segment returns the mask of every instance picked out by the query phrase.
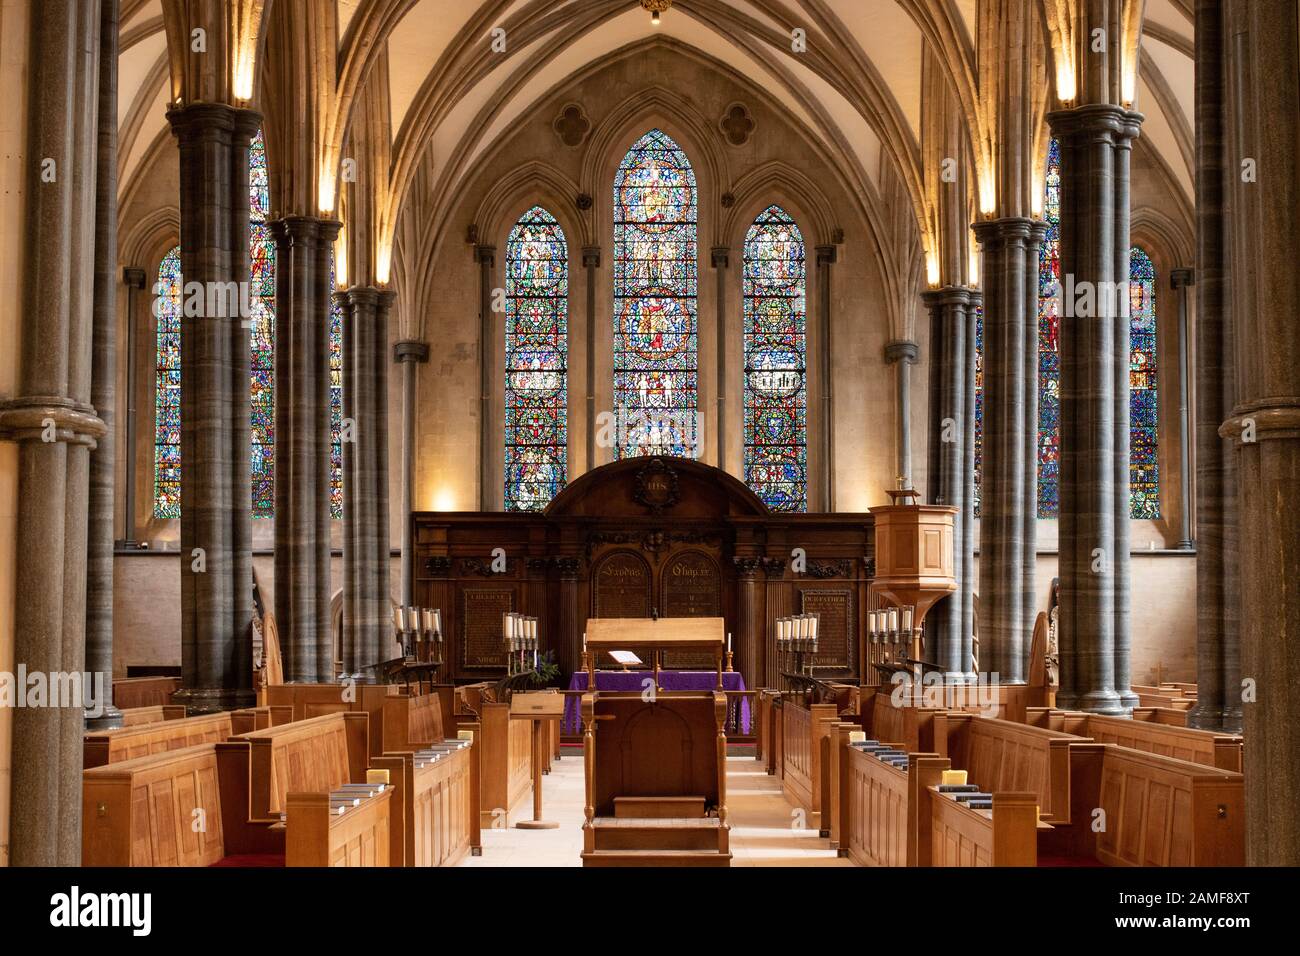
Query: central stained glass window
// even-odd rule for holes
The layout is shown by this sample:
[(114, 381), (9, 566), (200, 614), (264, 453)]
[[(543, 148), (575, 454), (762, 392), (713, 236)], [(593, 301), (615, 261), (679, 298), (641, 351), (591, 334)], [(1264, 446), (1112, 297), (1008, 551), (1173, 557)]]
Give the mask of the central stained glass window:
[(698, 332), (697, 327), (697, 193), (695, 176), (685, 153), (663, 132), (653, 128), (630, 148), (618, 169), (614, 184), (614, 336), (613, 367), (617, 457), (659, 454), (697, 457)]
[(567, 349), (568, 251), (563, 229), (548, 211), (536, 205), (519, 219), (508, 236), (506, 253), (505, 396), (505, 471), (504, 502), (506, 510), (533, 511), (543, 509), (567, 482)]
[(746, 482), (773, 511), (804, 512), (807, 508), (805, 244), (796, 223), (780, 206), (772, 205), (762, 212), (748, 230), (744, 245), (744, 472)]

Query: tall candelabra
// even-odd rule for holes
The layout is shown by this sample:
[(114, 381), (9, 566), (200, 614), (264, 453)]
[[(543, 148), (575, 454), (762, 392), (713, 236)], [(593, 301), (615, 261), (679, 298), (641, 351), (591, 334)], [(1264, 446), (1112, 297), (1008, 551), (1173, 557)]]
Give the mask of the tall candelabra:
[(868, 665), (900, 661), (904, 658), (919, 659), (921, 652), (921, 630), (916, 621), (915, 608), (910, 606), (875, 609), (868, 612)]
[(776, 619), (776, 637), (779, 663), (782, 672), (812, 676), (815, 656), (819, 650), (818, 639), (819, 617), (813, 613), (780, 618)]
[(538, 633), (538, 619), (513, 612), (503, 615), (503, 640), (507, 657), (507, 675), (512, 676), (537, 669), (539, 640)]

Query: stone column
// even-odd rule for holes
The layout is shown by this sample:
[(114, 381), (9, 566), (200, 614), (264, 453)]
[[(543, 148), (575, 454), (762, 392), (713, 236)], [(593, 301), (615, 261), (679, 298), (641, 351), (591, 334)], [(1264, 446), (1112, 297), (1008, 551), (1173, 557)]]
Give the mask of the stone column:
[(1300, 326), (1294, 313), (1300, 297), (1300, 212), (1295, 185), (1300, 181), (1300, 157), (1297, 153), (1297, 118), (1300, 114), (1300, 13), (1294, 0), (1231, 0), (1224, 4), (1224, 35), (1228, 62), (1225, 130), (1232, 130), (1226, 209), (1230, 210), (1230, 276), (1235, 349), (1236, 403), (1219, 434), (1233, 441), (1238, 470), (1235, 491), (1240, 532), (1234, 559), (1240, 565), (1241, 675), (1224, 675), (1225, 712), (1240, 700), (1247, 748), (1245, 769), (1247, 861), (1248, 866), (1300, 866), (1300, 764), (1296, 758), (1300, 745), (1300, 597), (1293, 583), (1300, 577), (1300, 512), (1295, 495), (1300, 486)]
[(1061, 234), (1062, 313), (1060, 323), (1060, 353), (1062, 357), (1060, 516), (1062, 673), (1068, 664), (1073, 672), (1064, 704), (1099, 713), (1121, 713), (1137, 702), (1129, 687), (1130, 618), (1129, 605), (1129, 408), (1128, 253), (1129, 245), (1128, 160), (1131, 141), (1137, 136), (1142, 116), (1113, 105), (1093, 104), (1048, 115), (1062, 153)]
[(911, 467), (911, 435), (910, 368), (919, 360), (919, 348), (916, 343), (908, 341), (895, 341), (886, 345), (885, 356), (887, 363), (896, 365), (896, 404), (897, 428), (896, 437), (897, 445), (896, 476), (900, 487), (911, 487), (912, 482)]
[(1196, 251), (1195, 433), (1195, 526), (1197, 590), (1197, 665), (1198, 703), (1187, 716), (1189, 727), (1240, 730), (1240, 590), (1238, 584), (1237, 456), (1230, 441), (1219, 436), (1219, 427), (1236, 405), (1237, 390), (1231, 278), (1228, 271), (1229, 241), (1226, 193), (1228, 178), (1236, 171), (1227, 154), (1225, 31), (1223, 4), (1217, 0), (1197, 0), (1195, 12)]
[(1036, 567), (1039, 425), (1039, 279), (1041, 248), (1046, 235), (1046, 225), (1035, 221), (1025, 240), (1024, 278), (1025, 288), (1023, 301), (1027, 310), (1023, 330), (1022, 360), (1024, 373), (1024, 448), (1023, 509), (1021, 516), (1021, 537), (1023, 552), (1021, 595), (1023, 632), (1026, 636), (1026, 659), (1038, 612), (1038, 595)]
[(404, 340), (394, 344), (393, 360), (401, 366), (402, 383), (402, 462), (400, 515), (402, 519), (400, 604), (405, 607), (414, 606), (414, 544), (411, 537), (413, 504), (414, 466), (416, 443), (415, 423), (417, 411), (417, 364), (428, 362), (429, 350), (427, 342)]
[[(96, 175), (96, 85), (99, 81), (100, 11), (96, 4), (52, 5), (31, 20), (27, 93), (29, 121), (17, 147), (26, 155), (25, 267), (14, 279), (22, 283), (22, 341), (16, 395), (0, 404), (0, 439), (17, 443), (17, 489), (13, 667), (56, 680), (60, 674), (82, 674), (85, 661), (89, 454), (106, 431), (91, 404)], [(10, 864), (14, 866), (76, 866), (81, 852), (81, 742), (85, 718), (82, 699), (74, 694), (44, 706), (13, 709), (10, 790)]]
[[(726, 396), (728, 377), (726, 355), (727, 337), (726, 322), (726, 281), (729, 262), (729, 247), (714, 247), (711, 251), (711, 259), (716, 281), (716, 315), (717, 381), (716, 387), (717, 399), (717, 422), (716, 426), (717, 440), (717, 467), (726, 470)], [(744, 332), (742, 314), (742, 341)]]
[(968, 379), (974, 356), (975, 342), (968, 334), (971, 289), (953, 286), (922, 293), (922, 299), (931, 315), (929, 436), (929, 502), (958, 507), (954, 522), (954, 568), (959, 590), (936, 606), (927, 619), (927, 630), (933, 634), (934, 658), (953, 680), (971, 676), (969, 654), (971, 638), (971, 620), (965, 616), (967, 592), (974, 593), (963, 562), (969, 547), (973, 555), (973, 530), (967, 518), (967, 472), (974, 475), (967, 456), (968, 434), (973, 448), (974, 403), (973, 388), (968, 390)]
[(1035, 247), (1043, 236), (1044, 224), (1027, 218), (1009, 217), (975, 223), (972, 228), (981, 248), (984, 317), (983, 330), (984, 373), (980, 551), (978, 576), (981, 599), (980, 632), (981, 638), (980, 671), (998, 674), (1002, 683), (1024, 683), (1026, 645), (1033, 622), (1025, 622), (1025, 566), (1032, 565), (1035, 542), (1024, 512), (1033, 513), (1035, 505), (1026, 489), (1028, 432), (1037, 428), (1027, 415), (1027, 364), (1037, 356), (1026, 356), (1027, 323), (1036, 323), (1038, 290), (1030, 288), (1028, 277), (1037, 270)]
[[(254, 701), (252, 686), (252, 593), (249, 380), (250, 340), (239, 315), (183, 316), (182, 321), (182, 454), (181, 549), (182, 687), (177, 696), (193, 714), (250, 706)], [(181, 255), (185, 279), (213, 292), (248, 280), (248, 203), (231, 199), (247, 194), (248, 146), (262, 119), (257, 113), (216, 103), (196, 103), (168, 110), (168, 118), (180, 150)], [(230, 193), (213, 185), (228, 182)]]
[(964, 438), (965, 451), (963, 469), (965, 488), (962, 516), (964, 533), (961, 552), (955, 556), (955, 563), (960, 562), (962, 581), (962, 644), (961, 665), (964, 675), (970, 680), (976, 679), (973, 654), (974, 648), (973, 640), (975, 623), (974, 596), (977, 582), (975, 555), (975, 412), (977, 344), (977, 318), (983, 307), (983, 295), (981, 291), (971, 289), (969, 308), (965, 316), (967, 349), (964, 364), (966, 402), (967, 429)]
[(102, 681), (106, 699), (94, 700), (94, 710), (87, 709), (87, 729), (106, 729), (122, 726), (121, 714), (111, 703), (113, 668), (113, 591), (116, 364), (117, 286), (117, 70), (118, 0), (102, 0), (101, 9), (96, 176), (93, 347), (91, 401), (106, 429), (90, 459), (90, 522), (89, 526), (86, 609), (86, 672)]
[(361, 559), (358, 536), (361, 530), (356, 447), (358, 381), (357, 371), (356, 321), (351, 295), (346, 290), (333, 292), (332, 299), (341, 312), (341, 476), (342, 480), (341, 637), (342, 675), (356, 676), (359, 638), (358, 606)]
[(330, 451), (329, 394), (330, 253), (341, 223), (312, 217), (290, 216), (270, 224), (277, 246), (276, 407), (277, 457), (275, 475), (275, 612), (283, 650), (287, 682), (328, 682), (334, 679), (329, 612), (329, 455)]
[(596, 448), (597, 419), (596, 406), (596, 307), (597, 271), (600, 267), (601, 251), (600, 246), (587, 246), (582, 248), (582, 263), (585, 271), (586, 289), (585, 329), (586, 335), (586, 411), (587, 415), (586, 432), (586, 470), (594, 469), (598, 464)]
[(821, 510), (831, 512), (835, 510), (834, 495), (834, 435), (835, 421), (832, 365), (833, 345), (831, 306), (831, 267), (837, 260), (837, 246), (833, 245), (816, 245), (815, 251), (818, 280), (818, 322), (822, 342), (820, 361), (822, 388), (823, 423), (820, 442), (823, 465), (822, 497)]
[(479, 465), (480, 479), (479, 508), (483, 511), (493, 510), (496, 506), (494, 490), (495, 480), (492, 466), (491, 419), (491, 398), (494, 381), (494, 367), (492, 363), (494, 335), (494, 323), (492, 317), (492, 276), (495, 260), (495, 246), (477, 245), (476, 258), (480, 268), (480, 392)]
[(1187, 268), (1177, 268), (1170, 271), (1170, 287), (1177, 293), (1179, 319), (1178, 323), (1179, 353), (1179, 448), (1180, 470), (1179, 480), (1180, 506), (1179, 536), (1178, 549), (1191, 551), (1194, 547), (1191, 528), (1191, 473), (1190, 450), (1191, 438), (1189, 410), (1189, 374), (1190, 370), (1189, 353), (1188, 288), (1194, 284), (1194, 270)]
[(345, 343), (345, 388), (351, 384), (353, 393), (346, 406), (355, 422), (350, 477), (353, 487), (347, 499), (351, 509), (344, 514), (344, 609), (344, 671), (369, 680), (375, 673), (364, 669), (392, 656), (393, 644), (389, 566), (391, 551), (389, 518), (387, 427), (387, 323), (395, 293), (370, 287), (348, 289), (350, 337)]
[(135, 456), (137, 429), (136, 387), (137, 350), (139, 319), (138, 311), (141, 298), (138, 293), (146, 287), (146, 274), (143, 269), (127, 267), (122, 270), (122, 280), (128, 290), (127, 296), (126, 383), (125, 458), (123, 490), (124, 518), (122, 546), (130, 549), (136, 546), (136, 473)]
[(763, 626), (758, 574), (764, 560), (758, 556), (737, 557), (733, 559), (739, 581), (739, 596), (736, 629), (733, 635), (733, 669), (740, 671), (747, 687), (754, 687), (758, 672), (754, 665), (757, 655), (757, 635), (762, 632)]

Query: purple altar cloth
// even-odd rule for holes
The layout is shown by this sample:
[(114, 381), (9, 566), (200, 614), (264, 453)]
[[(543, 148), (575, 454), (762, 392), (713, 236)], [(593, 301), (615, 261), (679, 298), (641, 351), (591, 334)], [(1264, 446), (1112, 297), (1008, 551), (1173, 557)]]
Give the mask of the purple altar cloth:
[[(717, 671), (695, 671), (661, 670), (660, 683), (665, 691), (684, 691), (715, 690), (717, 686)], [(643, 681), (653, 677), (653, 670), (627, 671), (611, 671), (599, 670), (596, 676), (598, 690), (636, 692), (643, 690)], [(566, 700), (562, 729), (565, 734), (576, 735), (581, 732), (580, 697), (569, 695)], [(734, 671), (723, 671), (723, 690), (733, 691), (746, 689), (741, 673)], [(751, 710), (748, 698), (740, 698), (740, 733), (749, 734), (751, 729)], [(569, 690), (586, 691), (588, 676), (586, 671), (578, 671), (572, 675)], [(734, 724), (736, 702), (728, 700), (728, 724)]]

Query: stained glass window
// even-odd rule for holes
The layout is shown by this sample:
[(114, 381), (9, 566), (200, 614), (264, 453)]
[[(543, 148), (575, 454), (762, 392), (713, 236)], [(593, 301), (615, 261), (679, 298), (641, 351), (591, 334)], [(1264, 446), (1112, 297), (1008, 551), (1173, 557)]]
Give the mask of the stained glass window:
[(165, 255), (160, 263), (154, 292), (156, 299), (154, 309), (157, 320), (156, 351), (155, 407), (154, 517), (162, 519), (178, 518), (180, 514), (180, 331), (182, 308), (182, 278), (180, 249), (177, 245)]
[[(1040, 253), (1039, 290), (1039, 361), (1038, 518), (1057, 518), (1059, 510), (1060, 417), (1060, 377), (1059, 326), (1061, 303), (1060, 276), (1060, 146), (1054, 138), (1050, 143), (1046, 170), (1044, 212), (1048, 231)], [(1130, 514), (1133, 519), (1160, 517), (1157, 448), (1158, 430), (1157, 409), (1155, 274), (1151, 260), (1140, 247), (1131, 248), (1129, 285), (1130, 303), (1130, 487), (1131, 495)], [(977, 322), (976, 449), (976, 507), (978, 515), (982, 433), (982, 310)]]
[[(275, 245), (268, 228), (269, 188), (264, 139), (260, 129), (250, 145), (249, 163), (250, 245), (250, 368), (252, 513), (254, 517), (272, 517), (274, 513), (274, 393)], [(156, 311), (158, 316), (155, 403), (155, 479), (154, 516), (159, 519), (180, 517), (180, 354), (182, 281), (179, 245), (164, 256), (159, 268)]]
[(1156, 276), (1152, 261), (1144, 250), (1135, 246), (1130, 250), (1130, 471), (1131, 517), (1153, 519), (1160, 517), (1159, 491), (1156, 338)]
[(614, 396), (618, 457), (653, 454), (697, 456), (697, 203), (695, 175), (685, 154), (664, 132), (653, 128), (630, 148), (617, 172), (614, 185)]
[(536, 205), (521, 216), (508, 236), (506, 254), (505, 394), (505, 509), (529, 512), (542, 509), (565, 486), (567, 474), (567, 352), (568, 252), (563, 229), (550, 213)]
[(982, 347), (983, 331), (983, 309), (982, 304), (974, 308), (975, 320), (975, 390), (973, 398), (974, 434), (973, 452), (974, 462), (974, 513), (978, 518), (981, 491), (983, 419), (984, 406), (983, 397), (984, 364)]
[(758, 496), (774, 511), (801, 512), (807, 509), (805, 245), (797, 225), (784, 210), (774, 204), (762, 212), (748, 230), (744, 245), (743, 304), (745, 480)]

